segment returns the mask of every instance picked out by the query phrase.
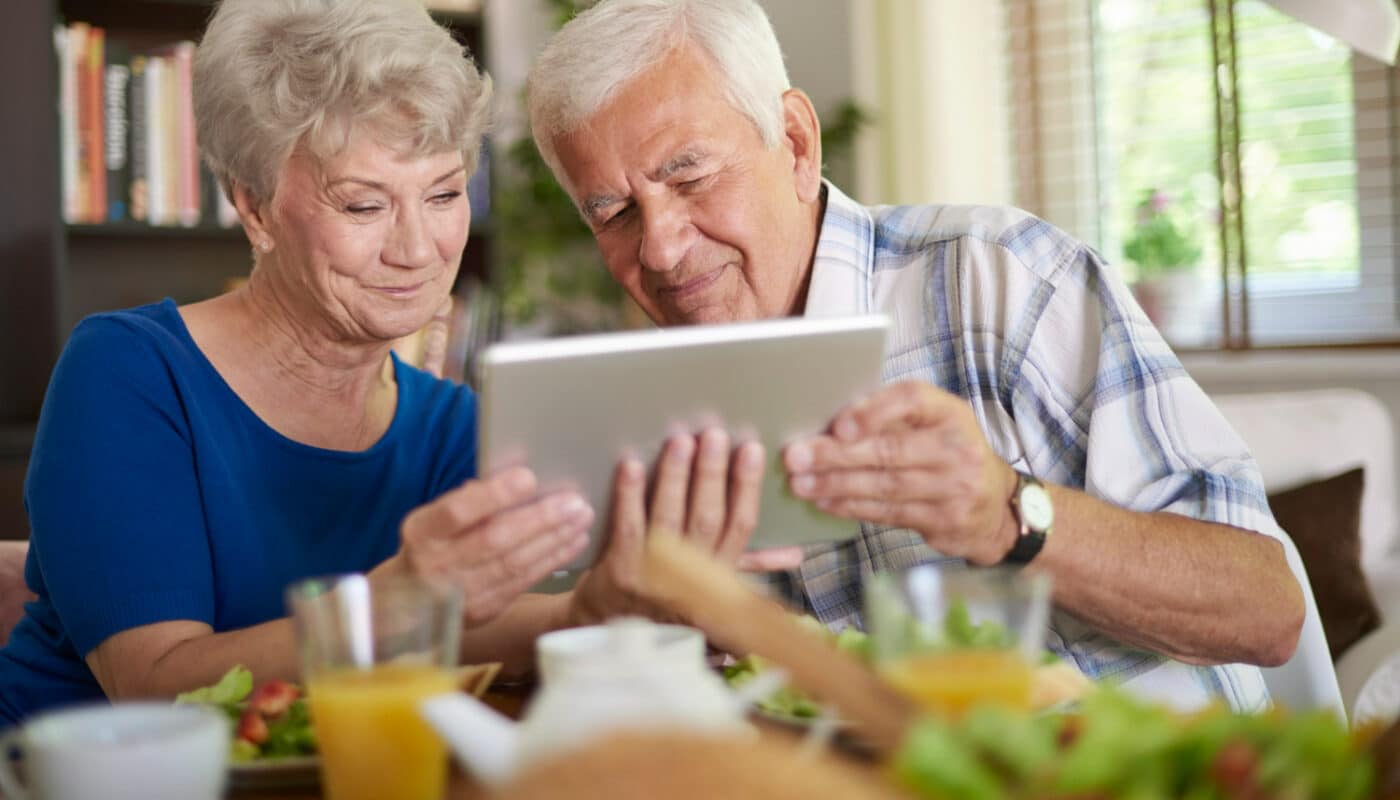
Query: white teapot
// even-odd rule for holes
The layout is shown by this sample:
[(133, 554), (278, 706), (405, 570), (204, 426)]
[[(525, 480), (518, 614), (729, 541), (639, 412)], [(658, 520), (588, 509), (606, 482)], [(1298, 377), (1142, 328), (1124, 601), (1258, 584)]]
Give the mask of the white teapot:
[(518, 724), (473, 697), (458, 692), (424, 699), (419, 711), (445, 741), (464, 768), (488, 785), (500, 784), (537, 758), (579, 746), (616, 730), (680, 729), (729, 735), (752, 735), (753, 729), (743, 719), (749, 703), (775, 690), (786, 677), (778, 670), (765, 671), (738, 690), (730, 690), (706, 662), (704, 634), (693, 628), (625, 617), (603, 625), (557, 631), (542, 636), (536, 641), (537, 660), (542, 686)]

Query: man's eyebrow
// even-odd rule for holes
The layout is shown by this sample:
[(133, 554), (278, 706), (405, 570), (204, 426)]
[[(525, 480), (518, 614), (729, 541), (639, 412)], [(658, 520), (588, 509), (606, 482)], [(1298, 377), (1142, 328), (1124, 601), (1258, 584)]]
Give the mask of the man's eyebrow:
[(594, 219), (603, 209), (622, 202), (624, 200), (620, 196), (608, 194), (590, 196), (584, 201), (581, 207), (582, 214), (588, 219)]
[(678, 172), (697, 166), (705, 159), (707, 154), (697, 148), (690, 148), (679, 153), (648, 177), (655, 182), (662, 182), (668, 179)]

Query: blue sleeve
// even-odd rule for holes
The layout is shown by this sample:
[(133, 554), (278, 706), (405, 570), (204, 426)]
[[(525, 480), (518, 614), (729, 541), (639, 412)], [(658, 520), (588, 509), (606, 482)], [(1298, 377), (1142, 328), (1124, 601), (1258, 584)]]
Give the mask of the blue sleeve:
[(170, 363), (156, 346), (154, 332), (141, 330), (135, 321), (94, 317), (77, 326), (55, 369), (42, 412), (26, 487), (26, 501), (32, 525), (32, 540), (44, 587), (76, 649), (83, 656), (116, 632), (170, 619), (213, 622), (215, 603), (210, 552), (187, 423)]

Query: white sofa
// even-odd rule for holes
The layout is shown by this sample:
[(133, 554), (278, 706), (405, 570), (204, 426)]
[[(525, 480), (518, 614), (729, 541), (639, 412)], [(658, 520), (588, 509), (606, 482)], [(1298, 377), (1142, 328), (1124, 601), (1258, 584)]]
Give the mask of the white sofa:
[(1335, 664), (1341, 696), (1349, 716), (1357, 722), (1370, 718), (1393, 718), (1400, 713), (1400, 510), (1395, 459), (1395, 424), (1384, 404), (1374, 396), (1358, 389), (1338, 389), (1218, 395), (1212, 398), (1248, 444), (1260, 466), (1267, 491), (1272, 493), (1362, 466), (1366, 473), (1361, 514), (1362, 567), (1383, 618), (1382, 626), (1346, 650)]

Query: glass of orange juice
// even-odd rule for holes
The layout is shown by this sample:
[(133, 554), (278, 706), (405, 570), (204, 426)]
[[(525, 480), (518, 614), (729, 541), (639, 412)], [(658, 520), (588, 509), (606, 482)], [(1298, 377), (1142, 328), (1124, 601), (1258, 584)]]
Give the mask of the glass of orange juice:
[(991, 703), (1022, 711), (1030, 708), (1032, 671), (1041, 657), (1049, 611), (1049, 579), (1043, 575), (1032, 576), (1011, 568), (947, 567), (929, 564), (871, 576), (865, 592), (865, 614), (875, 665), (885, 679), (930, 712), (957, 719), (974, 706)]
[(374, 582), (359, 574), (305, 580), (288, 588), (287, 599), (294, 621), (314, 731), (318, 740), (324, 796), (330, 800), (397, 798), (404, 800), (439, 800), (445, 792), (448, 763), (445, 746), (417, 711), (424, 697), (457, 690), (455, 673), (463, 599), (459, 590), (406, 577)]

